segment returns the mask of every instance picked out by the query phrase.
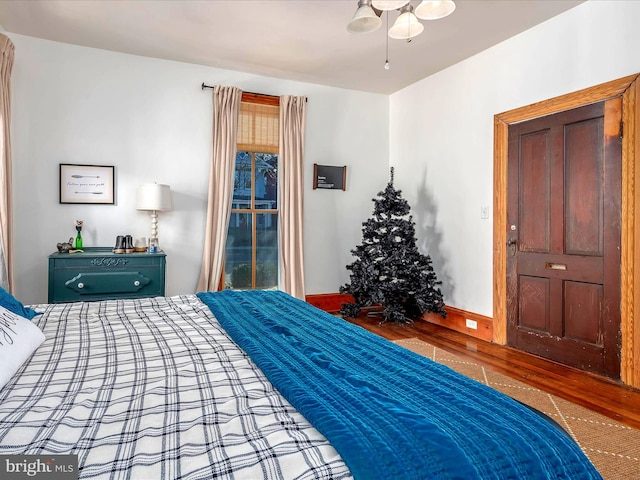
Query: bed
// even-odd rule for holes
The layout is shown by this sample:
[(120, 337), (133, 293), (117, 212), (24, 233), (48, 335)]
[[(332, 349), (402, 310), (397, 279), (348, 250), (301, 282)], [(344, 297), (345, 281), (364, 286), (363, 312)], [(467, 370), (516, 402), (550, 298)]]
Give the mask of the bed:
[(39, 314), (31, 320), (47, 338), (0, 390), (0, 455), (78, 454), (79, 478), (182, 479), (231, 478), (235, 479), (458, 478), (602, 478), (576, 444), (557, 426), (500, 393), (281, 292), (222, 292), (181, 296), (33, 306)]

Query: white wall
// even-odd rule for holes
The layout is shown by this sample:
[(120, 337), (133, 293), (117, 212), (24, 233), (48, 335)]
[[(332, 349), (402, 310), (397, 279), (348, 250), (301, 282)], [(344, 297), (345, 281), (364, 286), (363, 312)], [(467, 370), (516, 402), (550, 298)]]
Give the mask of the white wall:
[[(640, 68), (640, 2), (622, 1), (589, 1), (490, 49), (393, 94), (390, 101), (390, 162), (396, 171), (396, 183), (412, 206), (420, 246), (433, 257), (434, 265), (442, 281), (446, 304), (483, 315), (492, 316), (492, 286), (493, 118), (495, 114), (639, 72)], [(490, 219), (481, 220), (481, 206), (490, 206)]]
[[(12, 81), (12, 131), (15, 231), (16, 296), (27, 303), (47, 302), (47, 255), (57, 250), (55, 245), (75, 234), (74, 220), (84, 219), (84, 246), (114, 246), (116, 235), (148, 236), (151, 222), (147, 213), (135, 211), (135, 189), (140, 182), (169, 183), (173, 194), (173, 211), (159, 214), (159, 235), (161, 246), (167, 253), (167, 295), (195, 292), (203, 245), (211, 134), (211, 90), (201, 91), (200, 83), (234, 85), (248, 91), (270, 94), (304, 95), (308, 96), (305, 171), (305, 257), (307, 293), (335, 292), (348, 278), (345, 265), (351, 262), (350, 250), (361, 240), (361, 224), (372, 212), (371, 198), (386, 184), (388, 164), (388, 97), (193, 65), (129, 55), (41, 40), (8, 32), (16, 47)], [(117, 205), (62, 205), (58, 203), (58, 169), (60, 163), (116, 165)], [(312, 191), (312, 163), (349, 166), (347, 191)]]

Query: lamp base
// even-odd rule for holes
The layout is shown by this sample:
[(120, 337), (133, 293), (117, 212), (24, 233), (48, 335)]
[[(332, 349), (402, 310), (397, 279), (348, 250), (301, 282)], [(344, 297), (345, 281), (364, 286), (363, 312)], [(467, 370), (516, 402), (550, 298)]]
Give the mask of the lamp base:
[(157, 211), (153, 210), (151, 214), (151, 237), (149, 238), (153, 238), (157, 239), (158, 235), (158, 218)]

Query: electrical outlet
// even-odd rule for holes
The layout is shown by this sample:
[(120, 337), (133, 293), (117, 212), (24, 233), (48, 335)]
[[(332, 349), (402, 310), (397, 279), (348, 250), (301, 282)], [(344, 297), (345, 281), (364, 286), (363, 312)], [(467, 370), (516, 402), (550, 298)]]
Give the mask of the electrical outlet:
[(489, 217), (489, 206), (485, 206), (487, 205), (481, 207), (481, 219), (488, 219)]
[(477, 329), (477, 321), (472, 320), (470, 319), (466, 319), (466, 327), (472, 329)]

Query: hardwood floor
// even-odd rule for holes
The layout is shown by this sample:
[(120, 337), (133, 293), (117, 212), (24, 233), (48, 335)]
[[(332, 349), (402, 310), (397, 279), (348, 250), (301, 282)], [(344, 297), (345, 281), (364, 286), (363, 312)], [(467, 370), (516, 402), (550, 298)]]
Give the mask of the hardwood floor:
[(417, 338), (452, 353), (468, 358), (493, 370), (521, 381), (594, 411), (634, 428), (640, 429), (640, 390), (632, 389), (612, 380), (558, 364), (517, 350), (476, 339), (455, 331), (420, 320), (411, 325), (404, 326), (386, 323), (379, 326), (377, 319), (361, 317), (347, 320), (389, 340), (408, 338)]

